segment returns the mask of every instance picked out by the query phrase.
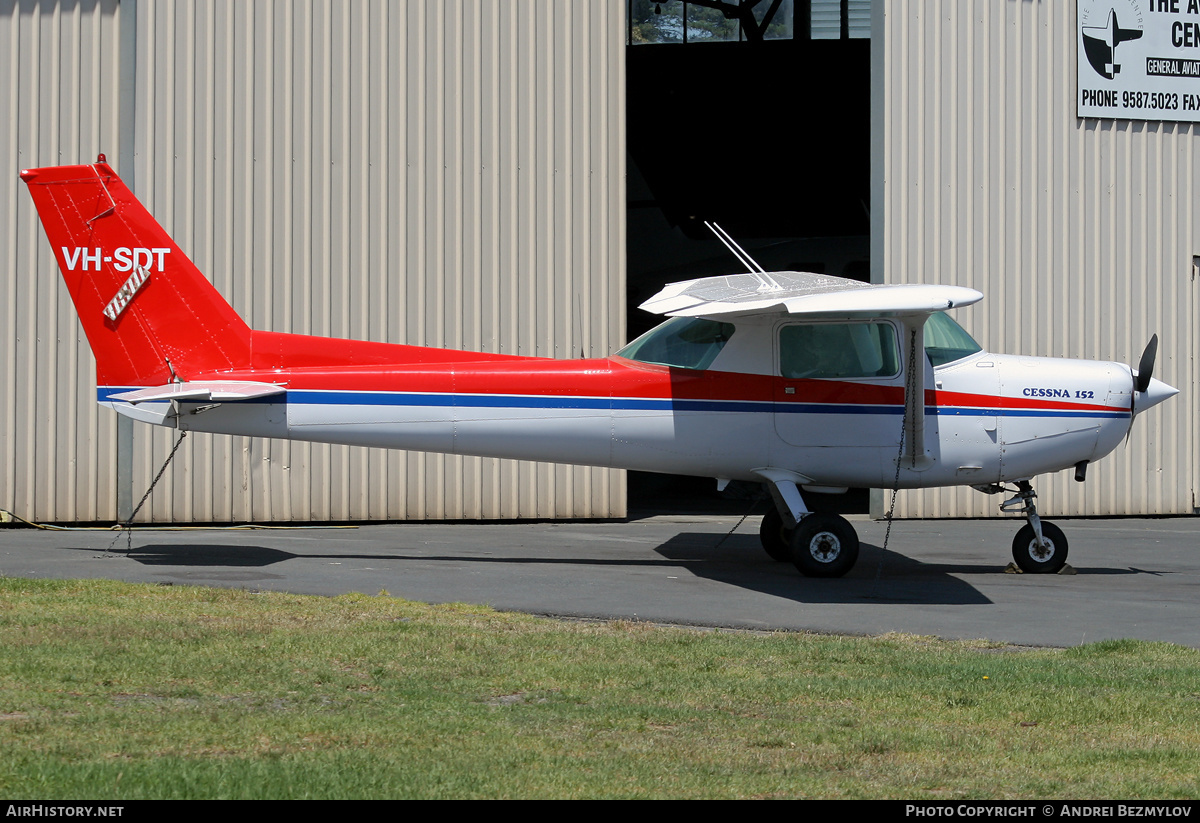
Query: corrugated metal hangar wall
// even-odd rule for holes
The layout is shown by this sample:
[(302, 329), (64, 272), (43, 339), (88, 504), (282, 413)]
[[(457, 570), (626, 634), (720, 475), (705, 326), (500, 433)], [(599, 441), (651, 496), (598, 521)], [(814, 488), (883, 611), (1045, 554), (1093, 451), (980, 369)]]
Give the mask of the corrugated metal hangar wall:
[[(26, 167), (91, 161), (102, 150), (139, 197), (253, 328), (527, 355), (606, 355), (623, 343), (625, 303), (623, 1), (465, 0), (258, 3), (90, 0), (51, 2), (0, 0), (0, 109), (8, 115), (0, 145), (10, 182), (0, 200), (6, 334), (0, 339), (5, 385), (0, 411), (0, 505), (29, 520), (112, 521), (147, 487), (172, 446), (174, 431), (130, 426), (95, 403), (94, 364), (17, 171)], [(622, 516), (625, 509), (624, 472), (327, 446), (200, 434), (188, 438), (139, 521), (228, 521)]]
[[(1200, 137), (1195, 124), (1076, 117), (1076, 3), (1070, 2), (911, 0), (874, 4), (872, 270), (875, 281), (954, 283), (981, 289), (986, 300), (955, 315), (990, 351), (1102, 359), (1135, 364), (1152, 332), (1162, 338), (1155, 375), (1181, 390), (1180, 396), (1138, 417), (1128, 444), (1090, 469), (1086, 483), (1074, 483), (1068, 471), (1035, 481), (1042, 514), (1195, 513), (1200, 485), (1200, 442), (1197, 437), (1198, 286), (1193, 255), (1200, 254)], [(995, 514), (999, 498), (959, 489), (904, 493), (897, 511), (906, 516), (974, 516)]]
[[(134, 425), (96, 406), (92, 360), (17, 172), (24, 167), (88, 161), (101, 150), (248, 321), (259, 328), (526, 354), (608, 354), (622, 342), (624, 317), (624, 1), (231, 3), (0, 0), (0, 109), (7, 114), (0, 149), (11, 177), (0, 199), (4, 388), (0, 404), (0, 505), (28, 519), (111, 521), (145, 489), (170, 448), (173, 432)], [(986, 347), (1001, 351), (1135, 361), (1152, 331), (1162, 336), (1157, 375), (1181, 389), (1180, 396), (1140, 417), (1129, 445), (1093, 468), (1085, 485), (1062, 475), (1037, 482), (1044, 514), (1194, 513), (1200, 484), (1197, 394), (1198, 145), (1195, 125), (1075, 116), (1076, 3), (913, 1), (873, 4), (872, 264), (875, 280), (960, 283), (984, 290), (987, 300), (958, 314)], [(193, 521), (620, 516), (626, 506), (622, 472), (193, 435), (140, 519)], [(899, 511), (906, 516), (995, 515), (997, 498), (950, 490), (904, 494)]]

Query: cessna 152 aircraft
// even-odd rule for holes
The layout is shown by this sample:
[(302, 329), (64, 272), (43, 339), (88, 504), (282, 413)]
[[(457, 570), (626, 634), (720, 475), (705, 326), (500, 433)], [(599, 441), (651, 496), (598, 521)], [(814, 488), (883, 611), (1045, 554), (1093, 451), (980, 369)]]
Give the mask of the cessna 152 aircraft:
[(1158, 338), (1152, 338), (1136, 370), (1118, 363), (999, 355), (986, 352), (944, 311), (978, 302), (984, 295), (970, 288), (939, 285), (874, 285), (811, 273), (752, 271), (670, 284), (641, 307), (672, 318), (606, 359), (559, 360), (314, 337), (250, 329), (101, 158), (95, 164), (30, 169), (22, 172), (97, 362), (98, 402), (134, 419), (184, 430), (581, 464), (761, 482), (775, 501), (759, 529), (765, 551), (810, 576), (841, 577), (856, 563), (859, 543), (851, 524), (837, 515), (808, 511), (802, 492), (968, 485), (988, 493), (1014, 493), (1000, 508), (1027, 516), (1013, 543), (1014, 560), (1025, 572), (1056, 572), (1066, 562), (1067, 542), (1060, 529), (1038, 518), (1031, 478), (1073, 466), (1080, 481), (1088, 464), (1111, 452), (1129, 432), (1135, 416), (1178, 392), (1151, 376)]

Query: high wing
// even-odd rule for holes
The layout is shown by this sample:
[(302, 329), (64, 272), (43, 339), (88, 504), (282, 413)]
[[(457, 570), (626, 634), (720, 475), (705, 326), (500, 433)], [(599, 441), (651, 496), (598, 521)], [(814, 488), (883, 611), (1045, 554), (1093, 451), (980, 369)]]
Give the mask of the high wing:
[[(889, 316), (901, 319), (909, 348), (918, 352), (924, 351), (923, 330), (928, 316), (934, 312), (970, 305), (982, 300), (984, 294), (974, 289), (957, 286), (917, 284), (873, 284), (822, 274), (799, 272), (753, 272), (703, 278), (669, 284), (640, 307), (645, 311), (672, 316), (709, 317), (730, 317), (779, 313), (813, 316)], [(929, 464), (925, 449), (925, 397), (924, 368), (914, 368), (910, 374), (905, 366), (905, 412), (904, 457), (910, 469), (919, 470)]]
[(916, 284), (869, 284), (844, 278), (806, 272), (773, 272), (716, 276), (669, 284), (639, 307), (648, 312), (672, 316), (740, 316), (766, 313), (899, 316), (922, 315), (973, 304), (984, 298), (980, 291), (959, 286)]

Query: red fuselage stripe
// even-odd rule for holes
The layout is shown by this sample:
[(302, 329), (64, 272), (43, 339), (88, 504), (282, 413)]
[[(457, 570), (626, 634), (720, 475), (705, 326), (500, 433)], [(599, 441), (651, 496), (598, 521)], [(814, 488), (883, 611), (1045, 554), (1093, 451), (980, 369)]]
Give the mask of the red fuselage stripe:
[[(764, 375), (679, 369), (630, 361), (620, 358), (568, 361), (533, 358), (516, 358), (496, 361), (327, 368), (322, 367), (198, 375), (190, 379), (231, 379), (278, 383), (294, 390), (479, 395), (516, 395), (533, 397), (622, 398), (880, 406), (903, 406), (904, 387), (829, 380), (793, 379)], [(1114, 409), (1102, 404), (1068, 402), (1057, 400), (926, 390), (925, 406), (951, 408), (1101, 412)]]

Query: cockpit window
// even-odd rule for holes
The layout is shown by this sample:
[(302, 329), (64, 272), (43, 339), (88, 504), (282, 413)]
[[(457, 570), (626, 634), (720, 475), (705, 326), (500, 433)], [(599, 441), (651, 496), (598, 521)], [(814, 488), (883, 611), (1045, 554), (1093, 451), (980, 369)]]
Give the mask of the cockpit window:
[(946, 312), (937, 312), (929, 316), (924, 328), (924, 340), (927, 357), (935, 368), (964, 358), (982, 351), (982, 347), (955, 321)]
[(854, 323), (822, 323), (784, 326), (780, 330), (780, 368), (782, 377), (824, 379), (882, 377), (892, 376), (898, 373), (898, 350), (894, 327), (887, 323), (858, 322)]
[(704, 370), (711, 364), (736, 329), (732, 324), (698, 318), (675, 317), (641, 336), (618, 352), (618, 356), (637, 361), (689, 369)]

